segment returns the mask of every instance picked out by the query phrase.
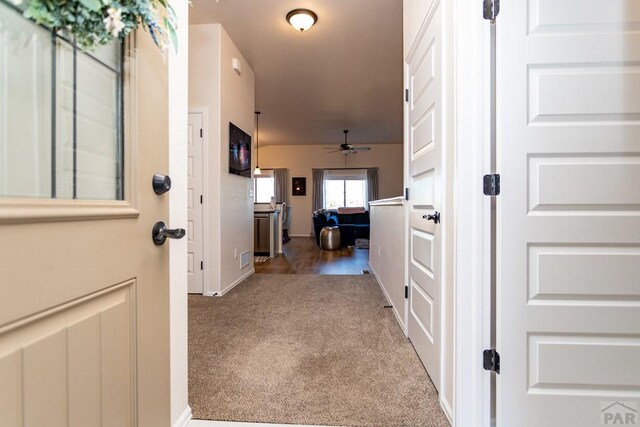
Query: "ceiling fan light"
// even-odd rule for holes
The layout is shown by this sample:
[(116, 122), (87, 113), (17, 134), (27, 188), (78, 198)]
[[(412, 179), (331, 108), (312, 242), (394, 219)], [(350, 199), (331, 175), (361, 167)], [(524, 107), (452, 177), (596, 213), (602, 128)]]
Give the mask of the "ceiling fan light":
[(317, 15), (313, 11), (306, 9), (296, 9), (291, 11), (287, 14), (286, 19), (295, 30), (302, 32), (309, 30), (317, 21)]

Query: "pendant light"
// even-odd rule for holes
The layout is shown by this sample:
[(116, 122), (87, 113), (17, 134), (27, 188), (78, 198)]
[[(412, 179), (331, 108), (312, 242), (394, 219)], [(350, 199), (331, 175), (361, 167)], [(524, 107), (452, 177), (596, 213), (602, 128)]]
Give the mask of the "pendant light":
[(261, 171), (259, 165), (259, 134), (259, 115), (261, 114), (260, 110), (255, 112), (256, 118), (256, 166), (254, 170), (254, 175), (261, 175)]

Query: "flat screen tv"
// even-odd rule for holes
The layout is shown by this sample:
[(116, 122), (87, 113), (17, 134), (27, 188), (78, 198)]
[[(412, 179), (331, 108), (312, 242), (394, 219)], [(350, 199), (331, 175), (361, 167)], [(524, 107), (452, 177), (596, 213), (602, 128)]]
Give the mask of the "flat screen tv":
[(251, 178), (251, 137), (231, 122), (229, 122), (229, 173), (249, 178)]

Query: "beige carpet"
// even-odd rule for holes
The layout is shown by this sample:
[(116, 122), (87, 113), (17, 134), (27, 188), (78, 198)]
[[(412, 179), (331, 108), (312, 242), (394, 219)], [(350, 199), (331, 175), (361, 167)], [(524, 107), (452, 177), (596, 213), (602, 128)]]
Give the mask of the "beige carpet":
[(390, 309), (383, 308), (384, 298), (373, 276), (281, 275), (252, 275), (222, 298), (189, 296), (189, 400), (195, 419), (254, 422), (343, 426), (449, 426), (439, 406), (435, 389), (408, 340), (404, 336)]

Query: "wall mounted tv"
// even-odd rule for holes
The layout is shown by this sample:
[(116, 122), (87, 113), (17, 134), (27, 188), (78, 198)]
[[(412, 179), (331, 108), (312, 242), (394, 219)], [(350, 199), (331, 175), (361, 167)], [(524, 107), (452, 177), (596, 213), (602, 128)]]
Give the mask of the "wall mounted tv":
[(229, 122), (229, 173), (249, 178), (251, 178), (251, 152), (252, 150), (251, 137), (231, 122)]

